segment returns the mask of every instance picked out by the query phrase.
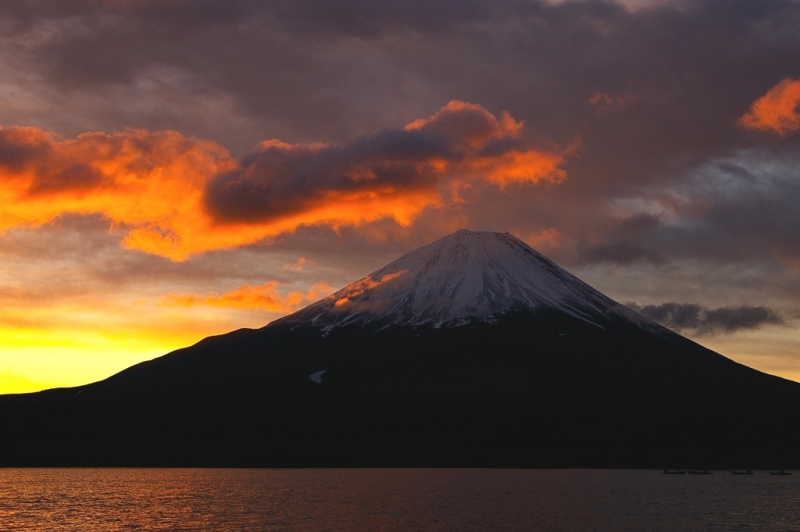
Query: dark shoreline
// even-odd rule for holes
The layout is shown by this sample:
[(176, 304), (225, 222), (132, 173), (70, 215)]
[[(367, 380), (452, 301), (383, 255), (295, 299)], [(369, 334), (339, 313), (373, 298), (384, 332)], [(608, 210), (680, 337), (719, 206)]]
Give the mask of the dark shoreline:
[(508, 418), (459, 416), (443, 417), (314, 414), (278, 415), (261, 412), (141, 412), (63, 411), (3, 413), (4, 435), (0, 443), (0, 467), (408, 467), (664, 469), (800, 469), (800, 432), (788, 418), (736, 418), (712, 416), (691, 419), (663, 416), (570, 416), (557, 419), (521, 415)]

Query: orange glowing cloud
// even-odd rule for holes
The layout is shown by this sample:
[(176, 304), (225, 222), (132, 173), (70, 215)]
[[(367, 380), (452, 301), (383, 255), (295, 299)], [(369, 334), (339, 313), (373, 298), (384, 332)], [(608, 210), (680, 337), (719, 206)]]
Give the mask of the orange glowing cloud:
[(44, 225), (65, 214), (102, 215), (108, 219), (113, 230), (124, 233), (122, 246), (178, 260), (207, 251), (250, 244), (310, 225), (326, 225), (336, 228), (388, 219), (409, 227), (425, 208), (440, 207), (453, 200), (442, 193), (479, 180), (503, 187), (513, 184), (558, 183), (567, 177), (560, 166), (574, 147), (537, 147), (524, 138), (524, 124), (513, 119), (506, 111), (497, 117), (478, 105), (453, 101), (428, 118), (417, 120), (400, 129), (387, 130), (340, 145), (291, 144), (276, 140), (264, 141), (239, 161), (233, 160), (225, 148), (212, 142), (187, 137), (173, 131), (157, 132), (130, 130), (112, 134), (86, 133), (67, 140), (33, 127), (0, 128), (0, 232), (13, 227)]
[(739, 125), (749, 129), (771, 131), (783, 137), (800, 129), (800, 80), (787, 78), (769, 90), (765, 95), (754, 102), (749, 112), (742, 116), (739, 120)]
[(566, 172), (559, 168), (563, 161), (564, 153), (555, 153), (528, 151), (513, 151), (501, 157), (482, 162), (478, 162), (475, 166), (488, 181), (502, 188), (510, 184), (527, 182), (534, 183), (556, 184), (566, 179)]
[(548, 228), (536, 233), (519, 233), (523, 236), (523, 240), (534, 248), (539, 248), (545, 246), (551, 246), (557, 244), (561, 237), (559, 231), (553, 228)]
[(312, 286), (306, 294), (295, 290), (283, 296), (278, 290), (279, 283), (275, 280), (260, 285), (245, 285), (222, 294), (202, 295), (171, 295), (166, 297), (163, 303), (169, 306), (204, 306), (240, 310), (257, 310), (280, 313), (287, 313), (296, 310), (304, 303), (315, 301), (334, 289), (323, 281)]
[(514, 183), (557, 183), (566, 179), (566, 173), (560, 168), (565, 156), (574, 151), (576, 146), (565, 147), (535, 148), (521, 140), (524, 123), (516, 121), (505, 111), (497, 118), (479, 105), (458, 101), (451, 101), (430, 118), (417, 120), (406, 126), (405, 130), (438, 133), (448, 140), (459, 156), (431, 161), (438, 171), (444, 174), (482, 178), (501, 187)]
[[(70, 140), (59, 140), (53, 135), (35, 128), (0, 129), (0, 232), (13, 227), (43, 225), (64, 214), (101, 214), (109, 219), (113, 227), (126, 232), (124, 246), (179, 259), (184, 258), (196, 249), (204, 227), (211, 227), (213, 220), (202, 209), (202, 186), (214, 175), (234, 165), (226, 149), (213, 143), (190, 138), (171, 131), (153, 133), (140, 130), (132, 130), (113, 134), (87, 133)], [(158, 242), (147, 235), (159, 235)]]

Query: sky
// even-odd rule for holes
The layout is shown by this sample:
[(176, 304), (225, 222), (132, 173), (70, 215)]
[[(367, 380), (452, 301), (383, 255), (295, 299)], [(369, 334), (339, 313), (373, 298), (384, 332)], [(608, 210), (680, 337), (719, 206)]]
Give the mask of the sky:
[(797, 0), (406, 0), (30, 0), (0, 3), (0, 394), (89, 383), (208, 336), (244, 327), (260, 327), (370, 273), (400, 255), (461, 228), (512, 233), (610, 297), (743, 364), (800, 381), (800, 16)]

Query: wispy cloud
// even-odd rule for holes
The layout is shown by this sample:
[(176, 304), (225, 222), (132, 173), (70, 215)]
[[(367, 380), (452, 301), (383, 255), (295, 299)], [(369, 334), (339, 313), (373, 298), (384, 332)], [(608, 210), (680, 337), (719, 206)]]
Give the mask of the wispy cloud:
[(329, 284), (322, 282), (318, 283), (311, 287), (306, 293), (294, 291), (284, 294), (279, 291), (279, 283), (275, 280), (259, 285), (245, 285), (221, 294), (200, 295), (178, 294), (166, 296), (163, 300), (163, 304), (170, 306), (206, 306), (240, 310), (255, 310), (278, 313), (287, 313), (298, 309), (302, 305), (312, 302), (330, 293), (333, 289)]
[(286, 270), (299, 272), (302, 271), (313, 263), (302, 256), (293, 262), (287, 263), (283, 265), (283, 269)]
[(749, 305), (708, 308), (698, 304), (669, 302), (656, 305), (647, 305), (641, 306), (634, 303), (626, 303), (629, 307), (669, 328), (679, 331), (693, 331), (699, 335), (722, 334), (729, 334), (742, 330), (749, 330), (756, 329), (769, 325), (785, 325), (785, 321), (778, 313), (766, 307)]

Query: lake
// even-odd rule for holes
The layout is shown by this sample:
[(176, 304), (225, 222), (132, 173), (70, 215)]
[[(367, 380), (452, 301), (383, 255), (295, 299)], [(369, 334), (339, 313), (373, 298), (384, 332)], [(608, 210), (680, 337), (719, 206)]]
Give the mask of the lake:
[(667, 475), (651, 470), (529, 470), (459, 469), (0, 469), (0, 530), (266, 530), (566, 530), (800, 530), (800, 475), (777, 477), (761, 471), (752, 476), (734, 476), (728, 471), (717, 471), (710, 475)]

